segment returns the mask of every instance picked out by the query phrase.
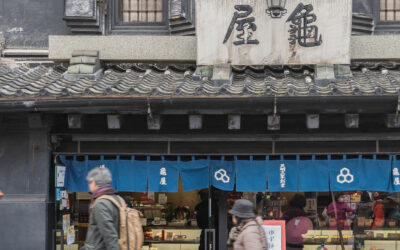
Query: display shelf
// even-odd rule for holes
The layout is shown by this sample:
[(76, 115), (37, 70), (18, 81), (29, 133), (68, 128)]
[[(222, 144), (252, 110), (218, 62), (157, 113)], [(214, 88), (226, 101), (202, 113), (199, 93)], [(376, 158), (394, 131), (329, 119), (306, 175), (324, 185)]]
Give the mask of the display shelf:
[(178, 229), (182, 230), (180, 229), (187, 230), (201, 230), (201, 229), (197, 227), (181, 226), (159, 226), (153, 225), (150, 225), (146, 226), (142, 226), (147, 229), (147, 228), (150, 229), (177, 229), (178, 231)]
[[(341, 245), (330, 245), (324, 244), (325, 248), (329, 250), (342, 250)], [(321, 246), (316, 244), (314, 245), (304, 245), (304, 246), (303, 250), (314, 250)], [(353, 245), (344, 245), (344, 249), (347, 250), (352, 250), (354, 249)]]
[(75, 223), (73, 224), (79, 227), (85, 228), (89, 227), (89, 223)]
[[(341, 246), (340, 244), (332, 243), (324, 243), (324, 246)], [(321, 244), (304, 244), (304, 246), (321, 246)], [(343, 244), (346, 246), (354, 246), (351, 244)]]

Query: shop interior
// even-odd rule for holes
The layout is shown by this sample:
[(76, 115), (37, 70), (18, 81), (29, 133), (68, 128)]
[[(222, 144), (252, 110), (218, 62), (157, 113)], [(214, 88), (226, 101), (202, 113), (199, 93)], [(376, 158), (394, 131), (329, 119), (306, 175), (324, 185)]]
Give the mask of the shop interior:
[[(211, 229), (210, 243), (216, 243), (215, 247), (207, 249), (218, 249), (218, 241), (225, 242), (225, 239), (218, 239), (219, 230), (229, 231), (232, 226), (232, 221), (228, 213), (235, 200), (243, 198), (251, 200), (255, 205), (255, 212), (265, 220), (281, 220), (285, 212), (290, 209), (292, 201), (296, 194), (301, 194), (305, 199), (304, 213), (313, 223), (313, 228), (303, 235), (304, 249), (338, 250), (343, 249), (375, 250), (382, 249), (400, 249), (400, 198), (397, 193), (357, 191), (335, 192), (262, 192), (255, 193), (228, 191), (223, 191), (213, 187), (194, 191), (184, 191), (181, 177), (178, 179), (178, 192), (149, 192), (145, 193), (133, 192), (124, 192), (118, 193), (144, 216), (141, 220), (144, 233), (144, 250), (197, 250), (204, 239), (201, 231), (206, 228)], [(82, 192), (69, 192), (64, 188), (56, 188), (56, 209), (57, 233), (56, 241), (57, 249), (76, 250), (84, 244), (89, 218), (88, 209), (90, 201), (90, 194)], [(340, 210), (345, 208), (344, 219), (339, 216)], [(336, 211), (332, 212), (333, 199), (335, 202)], [(68, 241), (69, 236), (72, 240)]]
[[(324, 193), (297, 193), (304, 195), (306, 199), (306, 205), (304, 209), (306, 215), (313, 223), (313, 229), (304, 234), (304, 249), (335, 249), (365, 249), (400, 249), (400, 220), (399, 197), (387, 193), (369, 192), (359, 192)], [(174, 249), (189, 250), (199, 250), (202, 230), (196, 219), (200, 210), (195, 207), (202, 202), (200, 193), (204, 192), (208, 196), (214, 194), (208, 190), (184, 192), (180, 183), (178, 193), (140, 193), (124, 192), (120, 194), (143, 214), (142, 222), (145, 240), (143, 249), (160, 250), (170, 250)], [(77, 249), (84, 244), (88, 222), (88, 208), (90, 201), (90, 193), (69, 193), (67, 206), (58, 211), (58, 228), (62, 228), (65, 215), (69, 215), (70, 225), (74, 226), (75, 243), (71, 245), (65, 245), (63, 249)], [(249, 193), (227, 192), (228, 197), (227, 201), (229, 209), (237, 199), (244, 198), (251, 200), (256, 204), (256, 212), (266, 220), (279, 220), (290, 206), (290, 202), (296, 193)], [(329, 215), (327, 211), (332, 201), (332, 196), (337, 199), (339, 195), (343, 201), (353, 212), (347, 212), (345, 221), (339, 221), (340, 229), (334, 215)], [(216, 227), (216, 213), (212, 213), (210, 224), (212, 228)], [(228, 218), (228, 230), (232, 226), (231, 219)], [(63, 206), (60, 201), (58, 208)]]

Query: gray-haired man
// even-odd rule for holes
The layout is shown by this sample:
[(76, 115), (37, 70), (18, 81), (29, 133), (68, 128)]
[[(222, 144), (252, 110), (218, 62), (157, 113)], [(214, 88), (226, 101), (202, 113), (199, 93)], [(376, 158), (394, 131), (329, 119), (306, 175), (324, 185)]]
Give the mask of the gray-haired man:
[(91, 250), (119, 250), (118, 240), (119, 222), (119, 210), (111, 201), (104, 199), (100, 199), (95, 203), (97, 198), (103, 195), (109, 195), (114, 196), (117, 201), (116, 192), (112, 187), (112, 176), (110, 170), (104, 167), (96, 167), (89, 172), (87, 176), (87, 180), (89, 184), (89, 188), (92, 194), (91, 201), (89, 208), (89, 226), (86, 237), (85, 246), (80, 249)]

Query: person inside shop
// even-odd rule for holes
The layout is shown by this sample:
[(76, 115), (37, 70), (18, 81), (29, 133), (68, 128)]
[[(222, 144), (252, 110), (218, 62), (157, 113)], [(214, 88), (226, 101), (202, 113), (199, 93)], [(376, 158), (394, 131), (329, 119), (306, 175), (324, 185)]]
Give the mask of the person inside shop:
[(384, 203), (384, 202), (382, 198), (378, 192), (374, 192), (374, 196), (373, 194), (374, 200), (374, 204), (373, 211), (374, 219), (373, 224), (371, 229), (373, 230), (377, 228), (383, 227), (385, 223)]
[(368, 192), (364, 191), (361, 195), (361, 199), (359, 205), (358, 203), (356, 213), (357, 217), (356, 222), (354, 226), (355, 231), (359, 233), (362, 233), (365, 227), (365, 223), (362, 222), (372, 217), (373, 213), (373, 203)]
[(79, 250), (119, 250), (120, 248), (118, 244), (119, 220), (119, 209), (110, 201), (105, 199), (95, 200), (103, 195), (109, 195), (118, 200), (116, 192), (112, 187), (112, 178), (110, 170), (104, 167), (96, 167), (89, 172), (87, 176), (87, 180), (89, 184), (89, 188), (92, 194), (92, 195), (89, 207), (89, 225), (84, 246)]
[(204, 240), (205, 240), (205, 230), (206, 228), (207, 230), (209, 221), (208, 216), (208, 189), (204, 189), (199, 191), (199, 196), (201, 200), (202, 201), (198, 204), (197, 204), (195, 208), (197, 224), (200, 229), (202, 229), (201, 233), (200, 240), (199, 250), (205, 250), (206, 248)]
[(261, 226), (263, 222), (261, 217), (257, 217), (254, 211), (254, 206), (252, 202), (248, 200), (244, 199), (239, 199), (241, 200), (236, 200), (232, 208), (229, 212), (232, 216), (232, 220), (235, 226), (231, 229), (227, 243), (228, 249), (233, 250), (267, 250), (268, 246), (267, 239), (264, 230)]
[(0, 200), (4, 195), (4, 194), (0, 189)]
[(272, 205), (272, 202), (265, 193), (260, 193), (262, 192), (258, 193), (257, 194), (256, 198), (257, 206), (256, 205), (257, 209), (256, 208), (257, 213), (262, 215), (263, 220), (268, 220), (270, 216), (269, 217), (268, 211)]
[(304, 195), (296, 193), (290, 201), (289, 204), (289, 208), (283, 213), (282, 218), (282, 219), (286, 221), (286, 223), (290, 221), (292, 219), (296, 217), (301, 217), (306, 216), (306, 213), (304, 212), (304, 208), (306, 205), (306, 199)]
[(282, 219), (286, 221), (286, 249), (288, 250), (303, 249), (303, 240), (302, 235), (307, 233), (307, 231), (313, 229), (313, 224), (311, 220), (307, 218), (304, 209), (306, 205), (306, 199), (304, 195), (300, 194), (295, 194), (293, 198), (289, 202), (290, 207), (282, 214)]
[(341, 193), (340, 193), (336, 195), (335, 200), (329, 205), (327, 210), (327, 214), (332, 218), (334, 218), (336, 223), (332, 223), (332, 219), (330, 221), (329, 229), (336, 229), (339, 224), (341, 229), (350, 229), (350, 223), (348, 222), (349, 214), (353, 213), (356, 211), (355, 210), (351, 208), (345, 203), (343, 194)]
[[(400, 206), (399, 201), (397, 198), (390, 195), (386, 198), (390, 201), (388, 203), (388, 207), (386, 210), (386, 215), (387, 213), (386, 219), (389, 219), (388, 223), (389, 222), (394, 220), (396, 221), (400, 220)], [(398, 225), (398, 223), (395, 224)]]

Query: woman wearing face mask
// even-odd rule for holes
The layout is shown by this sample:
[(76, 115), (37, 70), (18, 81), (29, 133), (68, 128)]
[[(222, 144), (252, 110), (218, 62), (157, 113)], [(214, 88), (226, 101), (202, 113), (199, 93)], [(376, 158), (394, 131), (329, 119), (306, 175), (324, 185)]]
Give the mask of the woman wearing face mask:
[[(335, 218), (337, 223), (339, 223), (340, 227), (343, 229), (350, 229), (349, 225), (345, 223), (347, 220), (347, 213), (354, 213), (355, 211), (351, 208), (344, 202), (344, 198), (342, 194), (338, 194), (335, 202), (334, 200), (328, 207), (327, 213), (331, 218)], [(330, 229), (336, 229), (336, 225), (330, 225)], [(337, 214), (337, 218), (336, 218), (335, 211), (335, 206), (336, 208)]]
[(228, 249), (233, 250), (267, 250), (268, 246), (266, 236), (264, 230), (261, 225), (262, 225), (262, 221), (261, 217), (256, 217), (253, 204), (251, 201), (243, 199), (235, 201), (232, 209), (228, 211), (232, 216), (232, 220), (235, 226), (231, 229), (227, 243)]

